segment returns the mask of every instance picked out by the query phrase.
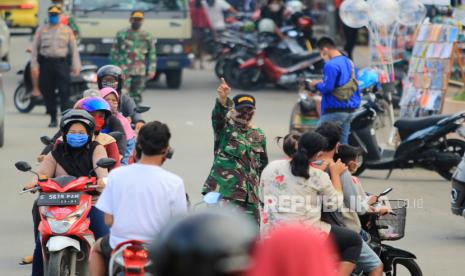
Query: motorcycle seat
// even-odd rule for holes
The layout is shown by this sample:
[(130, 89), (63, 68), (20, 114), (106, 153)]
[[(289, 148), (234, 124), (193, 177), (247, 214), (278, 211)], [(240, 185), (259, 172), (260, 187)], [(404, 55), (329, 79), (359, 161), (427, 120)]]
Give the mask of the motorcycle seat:
[(73, 176), (60, 176), (52, 179), (52, 180), (56, 182), (58, 184), (63, 188), (64, 187), (71, 182), (77, 178)]
[(289, 54), (288, 57), (294, 62), (298, 62), (315, 59), (320, 58), (320, 54), (318, 53), (298, 53), (296, 54)]
[(445, 118), (449, 117), (449, 115), (436, 115), (432, 116), (419, 118), (416, 118), (400, 119), (395, 122), (394, 125), (399, 131), (399, 133), (402, 139), (406, 138), (409, 135), (415, 132), (426, 128), (434, 125)]

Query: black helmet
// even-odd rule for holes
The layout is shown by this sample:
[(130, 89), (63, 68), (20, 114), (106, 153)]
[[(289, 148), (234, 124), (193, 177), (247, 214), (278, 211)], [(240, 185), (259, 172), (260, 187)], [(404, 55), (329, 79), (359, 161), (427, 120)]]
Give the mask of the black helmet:
[(98, 88), (101, 89), (105, 87), (102, 83), (103, 78), (106, 76), (112, 76), (116, 79), (118, 83), (117, 87), (111, 87), (115, 89), (116, 89), (118, 93), (121, 93), (121, 91), (123, 84), (123, 73), (121, 68), (117, 66), (113, 65), (106, 65), (102, 67), (97, 71), (97, 80)]
[(154, 245), (150, 253), (151, 258), (154, 263), (154, 274), (160, 276), (182, 276), (186, 275), (207, 276), (215, 276), (230, 275), (234, 273), (243, 272), (248, 268), (252, 249), (258, 233), (256, 224), (244, 214), (233, 211), (226, 208), (214, 209), (194, 214), (172, 223), (163, 229), (155, 238)]
[(88, 130), (89, 136), (92, 136), (95, 130), (95, 121), (92, 115), (90, 114), (86, 111), (85, 110), (71, 109), (63, 115), (63, 116), (60, 123), (60, 129), (64, 137), (72, 123), (79, 122), (83, 124), (86, 128)]

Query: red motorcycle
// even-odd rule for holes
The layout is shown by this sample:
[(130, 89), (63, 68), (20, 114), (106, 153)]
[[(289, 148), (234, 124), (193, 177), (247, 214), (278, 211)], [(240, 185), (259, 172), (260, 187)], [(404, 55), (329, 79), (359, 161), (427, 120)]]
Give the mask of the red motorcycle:
[[(47, 178), (39, 177), (37, 185), (33, 188), (24, 190), (20, 193), (40, 191), (40, 194), (37, 201), (41, 219), (38, 230), (41, 236), (42, 250), (44, 261), (44, 273), (49, 276), (70, 275), (89, 275), (88, 262), (92, 246), (95, 242), (94, 234), (89, 229), (90, 222), (88, 215), (91, 209), (92, 205), (90, 192), (96, 192), (96, 177), (86, 176), (77, 178), (72, 176), (62, 176), (54, 178)], [(97, 163), (97, 167), (106, 168), (110, 168), (114, 166), (116, 162), (112, 159), (108, 158), (102, 158)], [(38, 176), (38, 174), (32, 171), (30, 165), (26, 162), (21, 161), (15, 164), (17, 169), (24, 172), (32, 172)]]
[(135, 240), (131, 240), (118, 244), (113, 251), (109, 264), (109, 273), (108, 275), (112, 276), (116, 275), (125, 276), (144, 276), (153, 275), (146, 271), (151, 269), (152, 263), (149, 258), (148, 252), (145, 242)]
[[(270, 39), (266, 39), (259, 43), (259, 48), (255, 56), (243, 62), (240, 66), (241, 71), (238, 75), (238, 86), (244, 90), (255, 90), (260, 88), (267, 83), (272, 83), (278, 86), (288, 89), (296, 89), (299, 83), (307, 79), (316, 79), (321, 78), (321, 72), (323, 65), (323, 61), (319, 53), (315, 52), (309, 53), (308, 52), (286, 55), (288, 62), (293, 65), (286, 67), (282, 67), (276, 64), (269, 58), (268, 50), (274, 45), (274, 41), (270, 41)], [(292, 39), (288, 43), (294, 42)]]

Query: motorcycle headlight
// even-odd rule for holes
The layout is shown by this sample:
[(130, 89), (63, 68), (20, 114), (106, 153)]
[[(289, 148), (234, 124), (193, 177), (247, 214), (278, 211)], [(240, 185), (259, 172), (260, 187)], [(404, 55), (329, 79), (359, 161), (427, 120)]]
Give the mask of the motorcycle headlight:
[(161, 52), (167, 54), (171, 53), (173, 49), (173, 47), (171, 45), (167, 44), (165, 45), (163, 45), (161, 49)]
[(95, 52), (97, 48), (98, 47), (94, 44), (87, 44), (86, 47), (86, 51), (90, 53)]
[(72, 225), (80, 218), (87, 208), (88, 204), (86, 202), (75, 211), (74, 212), (70, 214), (62, 220), (57, 220), (52, 214), (47, 212), (46, 218), (52, 232), (58, 234), (62, 234), (68, 232)]
[(182, 54), (184, 50), (184, 49), (183, 45), (179, 44), (177, 44), (173, 46), (172, 49), (173, 53), (176, 54)]

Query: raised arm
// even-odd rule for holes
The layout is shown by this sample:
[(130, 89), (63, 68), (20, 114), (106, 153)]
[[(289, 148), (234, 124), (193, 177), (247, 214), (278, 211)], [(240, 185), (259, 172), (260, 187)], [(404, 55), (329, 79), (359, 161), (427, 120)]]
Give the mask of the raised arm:
[(226, 116), (229, 111), (233, 106), (233, 101), (228, 97), (231, 91), (231, 89), (227, 84), (223, 78), (222, 78), (219, 86), (217, 90), (218, 96), (215, 106), (212, 112), (212, 124), (214, 132), (215, 138), (215, 151), (217, 147), (217, 142), (218, 138), (226, 123)]

